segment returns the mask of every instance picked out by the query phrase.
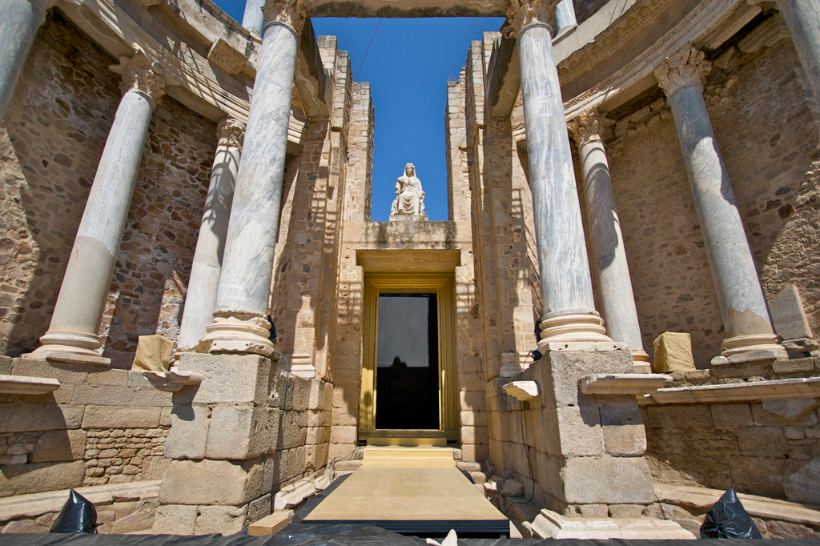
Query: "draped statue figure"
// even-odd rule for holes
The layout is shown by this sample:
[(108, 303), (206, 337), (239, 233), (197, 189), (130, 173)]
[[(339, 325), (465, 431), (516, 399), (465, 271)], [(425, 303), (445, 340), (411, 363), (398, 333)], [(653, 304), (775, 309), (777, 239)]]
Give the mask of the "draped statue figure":
[(422, 188), (421, 181), (416, 176), (415, 167), (413, 163), (406, 163), (404, 170), (404, 174), (398, 178), (395, 187), (396, 197), (392, 203), (390, 216), (390, 220), (396, 220), (407, 216), (419, 219), (426, 219), (424, 200), (425, 193)]

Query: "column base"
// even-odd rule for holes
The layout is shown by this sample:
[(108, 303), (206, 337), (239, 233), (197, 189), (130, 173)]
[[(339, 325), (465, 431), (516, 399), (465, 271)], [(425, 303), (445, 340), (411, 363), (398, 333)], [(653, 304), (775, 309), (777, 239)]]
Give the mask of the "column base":
[(775, 358), (779, 360), (784, 360), (788, 359), (788, 355), (784, 347), (778, 343), (776, 334), (764, 334), (742, 335), (729, 338), (723, 340), (721, 355), (725, 357), (733, 356), (745, 353), (758, 352), (762, 351), (774, 353)]
[(205, 352), (215, 354), (256, 354), (262, 356), (269, 357), (274, 354), (274, 346), (269, 337), (270, 323), (263, 317), (251, 314), (226, 311), (214, 312), (214, 320), (207, 328), (207, 332), (198, 345), (197, 352)]
[(293, 354), (290, 358), (290, 364), (289, 369), (290, 373), (296, 376), (308, 379), (316, 378), (317, 372), (316, 368), (312, 362), (311, 355), (303, 354)]
[(633, 349), (631, 350), (634, 369), (635, 373), (644, 374), (652, 373), (649, 356), (643, 349)]
[(590, 343), (607, 342), (612, 343), (612, 339), (606, 335), (603, 321), (597, 313), (575, 313), (556, 316), (544, 319), (540, 324), (541, 332), (541, 339), (539, 343), (539, 348), (545, 343), (563, 342), (578, 343)]
[(103, 357), (98, 353), (101, 343), (97, 335), (57, 331), (48, 332), (39, 339), (42, 345), (30, 353), (25, 354), (21, 357), (28, 360), (41, 360), (71, 364), (77, 364), (110, 365), (111, 360)]

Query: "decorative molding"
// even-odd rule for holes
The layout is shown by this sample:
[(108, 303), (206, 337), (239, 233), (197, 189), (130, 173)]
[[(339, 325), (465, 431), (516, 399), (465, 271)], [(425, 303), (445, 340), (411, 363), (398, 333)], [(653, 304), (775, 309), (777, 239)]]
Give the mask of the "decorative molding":
[(608, 130), (614, 123), (606, 118), (604, 115), (594, 110), (583, 113), (574, 119), (569, 121), (567, 125), (571, 136), (579, 148), (584, 145), (594, 141), (600, 142), (604, 140), (604, 136)]
[(507, 10), (507, 21), (502, 31), (507, 37), (512, 37), (519, 34), (527, 28), (533, 25), (539, 25), (548, 27), (551, 33), (554, 27), (555, 11), (559, 0), (511, 0), (510, 5)]
[(0, 394), (23, 395), (40, 395), (49, 393), (60, 388), (60, 383), (57, 379), (44, 377), (35, 377), (14, 375), (0, 374)]
[(672, 377), (668, 375), (649, 373), (645, 374), (633, 373), (626, 374), (590, 374), (579, 379), (578, 383), (580, 392), (587, 395), (608, 396), (642, 396), (651, 394), (662, 388), (672, 384)]
[(218, 38), (212, 45), (208, 53), (208, 61), (229, 73), (233, 75), (240, 74), (247, 64), (248, 60), (243, 54), (222, 38)]
[(809, 378), (799, 378), (718, 384), (665, 388), (659, 389), (648, 397), (639, 398), (638, 402), (642, 405), (661, 404), (695, 404), (741, 402), (784, 399), (820, 398), (820, 376)]
[(245, 123), (235, 118), (227, 117), (220, 121), (217, 127), (218, 146), (242, 148), (244, 139), (245, 129)]
[(266, 26), (275, 23), (286, 25), (294, 31), (297, 35), (301, 33), (305, 23), (306, 18), (306, 14), (302, 0), (267, 0), (262, 9), (265, 17)]
[(690, 46), (685, 46), (665, 59), (655, 70), (654, 74), (660, 87), (668, 97), (679, 89), (686, 86), (693, 86), (702, 91), (705, 78), (712, 65), (706, 60), (703, 52)]
[(141, 51), (137, 51), (132, 57), (120, 57), (118, 65), (110, 65), (111, 70), (122, 76), (121, 89), (123, 95), (130, 91), (135, 91), (147, 97), (155, 106), (165, 93), (166, 82), (162, 75), (162, 69), (161, 65), (145, 56)]

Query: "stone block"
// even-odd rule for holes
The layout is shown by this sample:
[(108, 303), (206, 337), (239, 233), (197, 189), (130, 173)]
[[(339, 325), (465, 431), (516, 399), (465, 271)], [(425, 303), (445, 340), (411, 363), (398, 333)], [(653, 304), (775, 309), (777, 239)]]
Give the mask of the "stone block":
[(115, 504), (114, 507), (117, 512), (117, 516), (111, 527), (112, 534), (125, 534), (134, 533), (152, 528), (156, 513), (158, 502), (154, 499), (149, 501), (140, 502), (125, 515), (120, 516), (119, 511), (119, 506)]
[(734, 430), (740, 427), (755, 425), (749, 404), (717, 404), (711, 406), (711, 412), (714, 423), (717, 428), (722, 428)]
[(262, 495), (264, 491), (270, 491), (273, 484), (273, 460), (262, 463), (247, 462), (242, 464), (225, 461), (204, 460), (199, 461), (175, 460), (171, 462), (165, 474), (160, 491), (160, 500), (164, 504), (228, 505), (237, 506), (244, 504)]
[(85, 384), (88, 379), (88, 375), (87, 368), (79, 368), (68, 364), (50, 363), (45, 361), (22, 359), (15, 359), (12, 374), (18, 375), (53, 378), (59, 380), (61, 385), (72, 385)]
[(820, 505), (820, 457), (816, 457), (809, 462), (787, 477), (783, 482), (786, 497), (789, 501), (812, 505)]
[(310, 480), (304, 479), (290, 486), (283, 488), (275, 494), (273, 507), (276, 512), (297, 506), (302, 503), (305, 499), (315, 494), (316, 490), (314, 483)]
[(736, 431), (739, 446), (742, 455), (756, 457), (783, 457), (788, 453), (787, 444), (784, 431), (782, 427), (771, 427), (760, 426), (756, 427), (741, 427)]
[(272, 512), (273, 500), (272, 494), (268, 493), (254, 500), (249, 503), (246, 518), (246, 524), (260, 519), (268, 515)]
[(648, 419), (647, 426), (655, 428), (711, 428), (714, 426), (709, 406), (701, 405), (683, 405), (681, 406), (665, 406), (649, 407), (647, 411)]
[(194, 534), (198, 535), (213, 534), (220, 534), (227, 535), (237, 533), (241, 531), (244, 525), (247, 511), (247, 506), (199, 506), (196, 520)]
[(128, 379), (129, 373), (127, 370), (115, 369), (105, 369), (107, 370), (93, 371), (87, 374), (87, 384), (94, 385), (113, 385), (124, 386), (128, 385)]
[(225, 405), (217, 405), (211, 410), (210, 423), (207, 435), (206, 457), (216, 459), (250, 459), (265, 453), (273, 452), (277, 443), (279, 432), (279, 422), (280, 412), (278, 408), (256, 407), (252, 405), (229, 406)]
[(330, 436), (331, 443), (338, 444), (356, 444), (357, 440), (357, 427), (353, 426), (333, 426), (331, 430), (331, 438)]
[(173, 409), (172, 407), (164, 407), (161, 412), (160, 421), (160, 426), (171, 426), (171, 416)]
[(180, 535), (193, 535), (194, 533), (198, 510), (196, 506), (192, 505), (183, 505), (163, 504), (157, 507), (154, 523), (152, 529), (153, 533)]
[(70, 462), (55, 463), (10, 464), (3, 466), (0, 476), (0, 491), (6, 496), (27, 494), (78, 487), (82, 484), (85, 476), (85, 468), (83, 460)]
[(614, 504), (646, 504), (654, 502), (654, 494), (649, 467), (643, 458), (606, 457), (578, 457), (567, 460), (561, 472), (563, 480), (565, 502), (573, 504), (589, 504), (593, 503)]
[(77, 430), (55, 431), (48, 431), (42, 434), (35, 445), (34, 449), (29, 458), (31, 463), (64, 461), (82, 460), (85, 454), (86, 440), (86, 432), (82, 430), (76, 429)]
[(170, 417), (171, 427), (165, 445), (165, 456), (171, 459), (204, 459), (210, 419), (210, 410), (207, 406), (182, 404), (175, 404)]
[(818, 404), (818, 399), (777, 399), (773, 400), (763, 400), (761, 404), (752, 404), (752, 411), (755, 422), (759, 425), (791, 425), (810, 426), (815, 425), (818, 421), (814, 411)]
[(621, 519), (626, 518), (640, 518), (644, 516), (645, 506), (636, 504), (617, 504), (609, 506), (609, 516), (613, 518), (617, 518)]
[(199, 404), (244, 403), (261, 402), (267, 399), (272, 367), (270, 359), (252, 355), (217, 355), (194, 353), (184, 353), (177, 366), (180, 371), (197, 373), (205, 377), (197, 389), (189, 389), (192, 393), (183, 392), (176, 395), (180, 403), (188, 396), (193, 396), (192, 401)]
[(769, 304), (769, 309), (774, 327), (776, 332), (785, 340), (805, 338), (812, 338), (813, 336), (809, 323), (804, 310), (802, 300), (796, 286), (788, 284), (781, 290)]
[(641, 456), (646, 453), (647, 443), (645, 432), (643, 424), (635, 425), (605, 426), (603, 430), (605, 450), (608, 454), (617, 457), (628, 457)]
[(84, 429), (97, 428), (101, 429), (112, 428), (154, 428), (159, 426), (162, 407), (119, 407), (90, 405), (86, 407), (82, 424)]
[(83, 418), (83, 407), (78, 407), (51, 405), (43, 405), (9, 404), (0, 406), (0, 433), (75, 429), (80, 428)]
[[(554, 399), (558, 406), (579, 405), (579, 396), (578, 380), (590, 374), (601, 373), (632, 373), (633, 369), (631, 354), (627, 351), (548, 351), (541, 360), (522, 374), (521, 379), (532, 379), (537, 381), (541, 388), (543, 399), (546, 404)], [(552, 392), (543, 392), (548, 390)]]
[(598, 408), (587, 405), (579, 407), (557, 407), (557, 418), (559, 433), (561, 454), (568, 457), (575, 456), (601, 456), (604, 452), (603, 435)]
[(170, 406), (172, 397), (171, 393), (162, 391), (152, 388), (143, 389), (117, 385), (98, 385), (85, 384), (75, 386), (72, 398), (72, 405), (87, 405), (129, 407), (163, 407)]

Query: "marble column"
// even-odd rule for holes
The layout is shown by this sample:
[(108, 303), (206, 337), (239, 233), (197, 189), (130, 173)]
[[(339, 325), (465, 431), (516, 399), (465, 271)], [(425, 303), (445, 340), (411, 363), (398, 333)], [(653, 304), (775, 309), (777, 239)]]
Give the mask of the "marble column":
[(207, 326), (211, 323), (216, 301), (216, 297), (227, 230), (244, 133), (244, 123), (232, 118), (227, 118), (220, 122), (217, 131), (219, 141), (217, 147), (199, 233), (194, 255), (182, 319), (177, 344), (177, 351), (193, 351), (201, 338), (205, 335)]
[(109, 291), (119, 245), (126, 221), (152, 113), (158, 100), (164, 93), (165, 84), (158, 72), (158, 67), (138, 52), (133, 58), (121, 57), (119, 65), (112, 68), (123, 76), (122, 89), (124, 93), (115, 115), (86, 204), (70, 256), (48, 331), (40, 340), (42, 345), (28, 356), (32, 358), (44, 358), (55, 353), (69, 353), (98, 360), (101, 343), (98, 336), (100, 322)]
[(278, 232), (287, 140), (298, 40), (305, 18), (300, 0), (268, 0), (265, 9), (266, 24), (261, 48), (228, 230), (213, 322), (208, 326), (202, 347), (212, 353), (252, 353), (268, 356), (274, 351), (269, 335), (270, 324), (267, 319), (275, 244)]
[(514, 0), (508, 14), (510, 25), (517, 34), (517, 45), (521, 69), (521, 84), (527, 140), (528, 161), (544, 311), (541, 326), (541, 347), (545, 348), (549, 342), (612, 342), (606, 335), (603, 323), (595, 308), (581, 215), (557, 71), (552, 52), (552, 19), (555, 9), (555, 0)]
[(48, 3), (41, 0), (1, 0), (0, 5), (0, 120), (4, 119), (6, 110), (13, 94), (14, 89), (38, 30), (45, 20)]
[(265, 18), (263, 12), (263, 7), (265, 3), (265, 0), (247, 0), (246, 3), (242, 21), (242, 26), (246, 29), (262, 36)]
[(778, 9), (789, 30), (798, 57), (806, 73), (816, 104), (820, 107), (820, 3), (816, 0), (777, 0)]
[(727, 172), (716, 141), (703, 95), (703, 81), (710, 67), (702, 52), (690, 47), (685, 47), (664, 61), (655, 71), (657, 82), (666, 95), (673, 114), (686, 167), (720, 305), (724, 327), (723, 356), (760, 351), (771, 351), (777, 357), (786, 358), (785, 350), (778, 343), (771, 324), (764, 296)]
[(624, 244), (603, 138), (606, 127), (606, 118), (597, 112), (587, 112), (569, 122), (569, 128), (578, 148), (591, 243), (594, 255), (592, 260), (597, 270), (600, 288), (600, 300), (609, 335), (613, 340), (626, 343), (632, 353), (636, 371), (651, 373), (648, 354), (644, 350)]
[(559, 36), (569, 31), (577, 26), (577, 21), (575, 13), (573, 0), (560, 0), (556, 7), (555, 20), (556, 36)]

